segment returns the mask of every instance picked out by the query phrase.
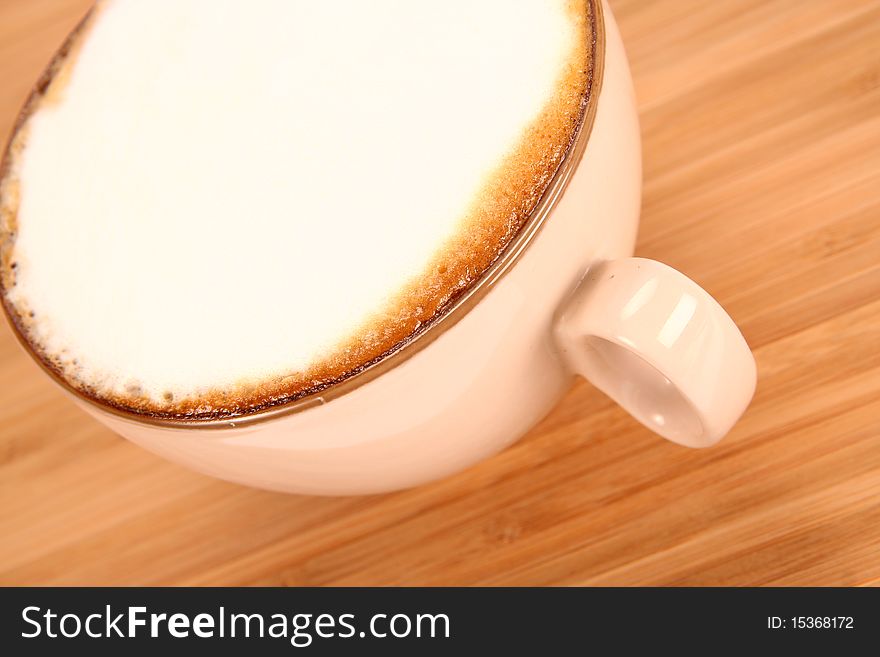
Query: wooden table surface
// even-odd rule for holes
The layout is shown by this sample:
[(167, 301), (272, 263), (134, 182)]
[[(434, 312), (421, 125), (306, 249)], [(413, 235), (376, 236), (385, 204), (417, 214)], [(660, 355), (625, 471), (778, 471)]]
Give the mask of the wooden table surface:
[[(457, 476), (410, 491), (362, 498), (311, 498), (269, 493), (216, 481), (172, 465), (118, 438), (74, 407), (25, 356), (5, 327), (0, 330), (0, 584), (336, 584), (880, 585), (880, 3), (860, 0), (657, 0), (617, 0), (613, 5), (629, 52), (640, 105), (645, 157), (644, 209), (638, 252), (686, 271), (728, 307), (756, 352), (760, 375), (756, 400), (732, 433), (716, 449), (697, 451), (677, 447), (653, 436), (586, 383), (577, 385), (544, 421), (511, 449)], [(7, 135), (19, 105), (53, 50), (89, 4), (88, 0), (0, 0), (0, 132)]]

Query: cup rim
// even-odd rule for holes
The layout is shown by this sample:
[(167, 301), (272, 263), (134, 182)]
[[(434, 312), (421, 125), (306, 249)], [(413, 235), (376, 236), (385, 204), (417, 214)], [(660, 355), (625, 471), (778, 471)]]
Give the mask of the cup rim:
[[(0, 307), (19, 344), (53, 380), (78, 401), (112, 416), (138, 424), (173, 429), (196, 429), (200, 430), (242, 428), (321, 406), (358, 388), (396, 367), (419, 352), (456, 324), (495, 286), (520, 258), (539, 232), (561, 198), (584, 154), (592, 132), (604, 78), (606, 47), (603, 0), (586, 0), (591, 10), (591, 73), (587, 91), (586, 107), (571, 144), (544, 193), (521, 228), (494, 263), (438, 317), (394, 347), (392, 351), (345, 379), (320, 390), (299, 398), (236, 416), (216, 418), (180, 418), (155, 416), (120, 407), (91, 396), (70, 383), (37, 351), (26, 337), (8, 304), (2, 281), (0, 281)], [(14, 124), (0, 163), (0, 181), (5, 177), (14, 139), (54, 76), (57, 67), (65, 58), (92, 15), (93, 7), (85, 15), (55, 53), (23, 105)]]

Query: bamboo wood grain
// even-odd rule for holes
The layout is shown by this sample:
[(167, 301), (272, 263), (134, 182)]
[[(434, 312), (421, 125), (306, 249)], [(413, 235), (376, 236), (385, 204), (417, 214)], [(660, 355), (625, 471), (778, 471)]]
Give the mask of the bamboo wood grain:
[[(860, 0), (612, 1), (629, 52), (640, 104), (645, 156), (644, 210), (638, 252), (682, 269), (712, 292), (733, 313), (756, 352), (760, 378), (755, 402), (728, 439), (712, 450), (691, 451), (662, 442), (586, 384), (577, 385), (545, 420), (516, 446), (456, 477), (411, 491), (363, 498), (323, 499), (272, 494), (218, 482), (171, 465), (118, 438), (79, 411), (30, 363), (6, 329), (0, 330), (0, 584), (547, 584), (880, 585), (880, 3)], [(0, 0), (0, 132), (7, 135), (21, 102), (50, 55), (89, 4), (88, 0)]]

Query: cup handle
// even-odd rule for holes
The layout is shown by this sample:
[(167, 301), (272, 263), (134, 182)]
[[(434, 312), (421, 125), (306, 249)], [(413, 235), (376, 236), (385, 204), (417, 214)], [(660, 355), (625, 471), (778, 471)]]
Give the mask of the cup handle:
[(703, 289), (681, 273), (659, 262), (641, 258), (625, 258), (601, 263), (592, 268), (566, 304), (556, 324), (558, 343), (566, 360), (573, 369), (614, 400), (644, 425), (667, 439), (689, 447), (706, 447), (714, 444), (726, 434), (748, 406), (756, 385), (756, 364), (743, 336), (724, 309)]

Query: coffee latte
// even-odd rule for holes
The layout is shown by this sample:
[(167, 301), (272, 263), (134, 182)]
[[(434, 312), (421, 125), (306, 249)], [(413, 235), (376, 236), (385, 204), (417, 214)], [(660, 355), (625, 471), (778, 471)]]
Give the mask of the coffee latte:
[(0, 278), (5, 308), (30, 347), (66, 382), (97, 401), (146, 415), (206, 419), (241, 415), (312, 394), (350, 377), (405, 345), (428, 327), (499, 258), (529, 217), (571, 146), (590, 96), (593, 32), (590, 3), (583, 0), (492, 0), (433, 2), (339, 0), (325, 3), (293, 1), (109, 0), (99, 3), (53, 65), (44, 83), (26, 107), (0, 173)]

